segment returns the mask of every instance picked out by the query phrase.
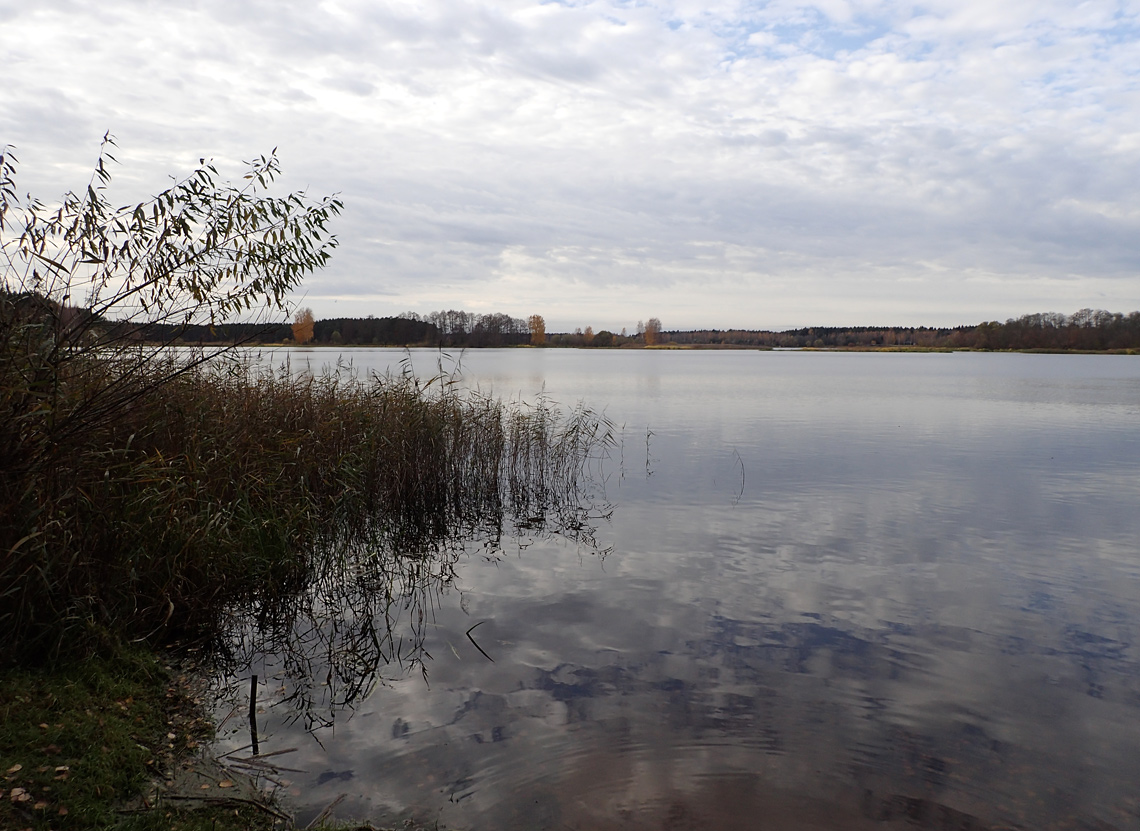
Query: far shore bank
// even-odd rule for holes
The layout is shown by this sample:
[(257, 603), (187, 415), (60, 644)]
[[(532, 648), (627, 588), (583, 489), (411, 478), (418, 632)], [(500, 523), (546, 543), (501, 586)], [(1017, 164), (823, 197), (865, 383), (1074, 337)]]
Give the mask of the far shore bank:
[[(410, 344), (359, 344), (353, 343), (331, 344), (326, 343), (260, 342), (254, 341), (238, 344), (241, 349), (285, 349), (339, 352), (349, 349), (409, 349), (437, 351), (495, 349), (537, 349), (595, 351), (695, 351), (822, 352), (852, 353), (859, 352), (892, 353), (953, 353), (1038, 354), (1129, 355), (1140, 355), (1140, 348), (1079, 349), (1049, 348), (1016, 348), (990, 349), (971, 347), (951, 347), (904, 345), (870, 346), (818, 346), (782, 347), (729, 344), (679, 344), (671, 343), (651, 345), (629, 344), (618, 346), (589, 346), (521, 344), (488, 346), (452, 346), (420, 343)], [(221, 349), (234, 347), (233, 342), (196, 342), (192, 343), (154, 344), (168, 346)]]

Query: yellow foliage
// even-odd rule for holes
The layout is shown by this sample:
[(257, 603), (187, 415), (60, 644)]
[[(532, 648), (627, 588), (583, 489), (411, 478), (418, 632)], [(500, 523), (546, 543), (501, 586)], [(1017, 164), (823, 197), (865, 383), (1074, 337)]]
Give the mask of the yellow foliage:
[(313, 340), (315, 321), (311, 308), (302, 308), (296, 312), (292, 326), (293, 338), (297, 344), (302, 344), (307, 343)]
[(544, 319), (541, 315), (535, 314), (528, 317), (528, 322), (531, 338), (531, 345), (540, 346), (545, 343), (546, 332)]

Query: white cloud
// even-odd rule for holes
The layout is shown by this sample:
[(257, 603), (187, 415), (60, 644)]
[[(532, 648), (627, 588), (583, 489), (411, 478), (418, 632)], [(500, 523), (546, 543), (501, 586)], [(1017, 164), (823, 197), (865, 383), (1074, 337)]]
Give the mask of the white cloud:
[(190, 6), (129, 2), (23, 4), (0, 0), (0, 42), (8, 59), (0, 99), (1, 140), (20, 147), (21, 185), (47, 197), (84, 183), (101, 134), (109, 129), (119, 137), (122, 193), (140, 196), (207, 154), (236, 176), (239, 161), (278, 145), (289, 186), (341, 192), (347, 205), (334, 264), (304, 287), (317, 314), (342, 313), (342, 302), (373, 314), (447, 306), (543, 313), (552, 327), (629, 325), (655, 313), (670, 325), (766, 326), (862, 322), (961, 323), (1044, 309), (1140, 307), (1139, 255), (1133, 243), (1140, 228), (1137, 9), (1126, 3), (843, 2), (498, 3), (460, 2), (197, 3)]

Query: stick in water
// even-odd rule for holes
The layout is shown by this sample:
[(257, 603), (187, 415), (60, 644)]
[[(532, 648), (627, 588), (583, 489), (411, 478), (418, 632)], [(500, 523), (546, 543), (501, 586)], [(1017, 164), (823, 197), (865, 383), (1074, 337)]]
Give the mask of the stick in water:
[(466, 635), (479, 652), (490, 661), (494, 664), (494, 661), (478, 644), (471, 635), (471, 631), (486, 621), (479, 621), (467, 630)]
[(249, 716), (251, 737), (252, 755), (255, 757), (259, 755), (259, 748), (256, 715), (257, 687), (257, 681), (258, 677), (255, 673), (251, 678)]

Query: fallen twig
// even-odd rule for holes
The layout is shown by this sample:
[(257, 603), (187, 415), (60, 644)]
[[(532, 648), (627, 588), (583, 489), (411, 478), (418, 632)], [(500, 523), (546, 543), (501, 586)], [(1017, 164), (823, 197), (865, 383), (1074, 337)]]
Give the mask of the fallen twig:
[(471, 631), (486, 621), (479, 621), (467, 630), (466, 635), (471, 642), (480, 653), (494, 664), (494, 659), (489, 656), (478, 644), (471, 635)]
[(317, 827), (329, 817), (335, 807), (347, 797), (347, 794), (341, 793), (328, 805), (309, 824), (305, 826), (306, 831)]

